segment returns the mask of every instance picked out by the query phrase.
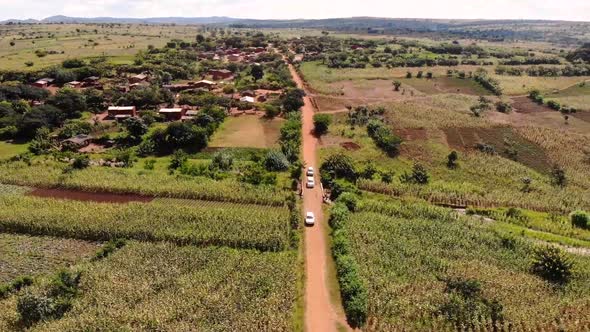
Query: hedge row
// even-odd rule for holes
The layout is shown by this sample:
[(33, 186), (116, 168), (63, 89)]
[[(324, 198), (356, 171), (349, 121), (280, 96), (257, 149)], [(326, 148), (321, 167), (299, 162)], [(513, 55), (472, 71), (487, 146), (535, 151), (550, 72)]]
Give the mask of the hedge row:
[(368, 296), (366, 286), (360, 276), (358, 263), (354, 257), (350, 252), (350, 245), (346, 236), (341, 228), (347, 220), (350, 212), (344, 203), (336, 203), (331, 210), (329, 222), (333, 230), (333, 240), (332, 253), (335, 260), (339, 285), (344, 308), (348, 321), (353, 328), (361, 327), (366, 323), (368, 314)]

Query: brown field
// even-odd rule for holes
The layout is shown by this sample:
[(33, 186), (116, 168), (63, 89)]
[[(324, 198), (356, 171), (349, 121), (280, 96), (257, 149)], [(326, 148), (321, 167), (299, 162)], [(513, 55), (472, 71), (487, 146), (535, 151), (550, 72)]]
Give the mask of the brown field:
[(525, 113), (525, 114), (529, 113), (552, 112), (556, 112), (545, 105), (543, 105), (536, 103), (527, 97), (512, 97), (513, 104), (512, 105), (515, 111), (519, 113)]
[(456, 128), (450, 128), (444, 129), (447, 139), (448, 145), (453, 148), (464, 150), (474, 149), (476, 144), (487, 144), (493, 146), (498, 154), (508, 159), (507, 149), (511, 146), (518, 152), (515, 160), (540, 172), (546, 172), (551, 168), (551, 164), (543, 149), (539, 146), (529, 141), (521, 136), (510, 127), (473, 128), (465, 127), (460, 127)]
[(399, 80), (404, 84), (408, 85), (425, 94), (437, 94), (450, 93), (474, 95), (490, 95), (491, 93), (472, 80), (468, 79), (463, 79), (451, 77), (446, 77), (436, 77), (432, 79), (418, 79), (416, 78)]
[(258, 115), (240, 115), (227, 118), (225, 122), (212, 138), (209, 147), (213, 148), (226, 147), (241, 147), (264, 148), (271, 148), (276, 146), (279, 137), (281, 124), (285, 121), (279, 118), (270, 120)]
[(27, 275), (37, 275), (51, 272), (62, 267), (66, 267), (84, 259), (91, 257), (98, 249), (100, 245), (97, 243), (67, 239), (60, 239), (48, 237), (38, 237), (4, 234), (0, 234), (0, 283), (8, 282), (20, 276)]

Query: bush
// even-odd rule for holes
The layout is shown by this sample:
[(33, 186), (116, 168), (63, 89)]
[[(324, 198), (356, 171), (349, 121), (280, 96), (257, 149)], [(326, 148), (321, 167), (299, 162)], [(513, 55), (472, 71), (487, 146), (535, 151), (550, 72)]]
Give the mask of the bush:
[(400, 177), (401, 181), (404, 182), (411, 182), (419, 184), (427, 184), (429, 181), (429, 175), (425, 167), (420, 164), (416, 163), (413, 167), (412, 172), (411, 174), (405, 173)]
[(271, 150), (266, 155), (263, 163), (266, 170), (276, 172), (285, 171), (289, 169), (290, 164), (286, 157), (283, 153), (279, 151)]
[(178, 150), (173, 153), (173, 154), (169, 164), (168, 168), (171, 172), (178, 169), (183, 167), (186, 163), (188, 159), (188, 155), (182, 150)]
[(233, 155), (225, 151), (219, 151), (214, 155), (212, 160), (211, 167), (212, 168), (218, 169), (224, 171), (228, 171), (232, 169), (234, 162), (234, 160)]
[(337, 202), (330, 208), (330, 216), (328, 221), (330, 226), (331, 227), (336, 230), (341, 228), (343, 224), (347, 219), (349, 215), (350, 211), (346, 204), (342, 202)]
[(372, 138), (376, 145), (389, 155), (390, 157), (394, 157), (399, 154), (400, 144), (403, 142), (400, 138), (393, 134), (391, 130), (384, 125), (381, 121), (373, 120), (367, 125), (367, 129), (368, 135)]
[(319, 136), (323, 135), (327, 133), (332, 120), (331, 116), (328, 114), (315, 114), (313, 118), (314, 126), (314, 130), (315, 134)]
[(74, 169), (78, 169), (78, 170), (87, 168), (90, 164), (90, 158), (86, 155), (78, 155), (74, 160), (72, 164), (72, 166)]
[(570, 216), (571, 222), (574, 227), (576, 227), (586, 229), (590, 229), (590, 216), (584, 211), (574, 211)]
[(25, 326), (30, 326), (40, 321), (51, 319), (55, 315), (56, 309), (55, 299), (42, 295), (36, 295), (28, 293), (18, 298), (17, 309), (21, 320)]
[(534, 253), (533, 261), (531, 265), (531, 271), (535, 274), (552, 283), (559, 284), (565, 284), (572, 278), (574, 264), (559, 248), (552, 246), (546, 246), (548, 247), (537, 248)]
[(453, 151), (448, 155), (447, 160), (447, 167), (450, 169), (455, 169), (457, 166), (458, 157), (458, 153), (455, 151)]
[(340, 195), (336, 201), (337, 203), (341, 203), (345, 205), (351, 212), (355, 212), (357, 208), (359, 199), (358, 200), (358, 196), (353, 193), (349, 192), (344, 192), (344, 193)]
[(93, 259), (95, 261), (103, 259), (107, 257), (119, 249), (126, 245), (126, 240), (124, 239), (114, 239), (112, 240), (111, 240), (105, 244), (103, 246), (95, 255)]

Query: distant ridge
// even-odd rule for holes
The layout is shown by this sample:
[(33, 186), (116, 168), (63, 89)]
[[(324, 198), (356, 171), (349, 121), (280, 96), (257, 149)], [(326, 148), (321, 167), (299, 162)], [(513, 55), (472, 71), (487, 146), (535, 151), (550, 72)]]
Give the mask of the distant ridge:
[(12, 19), (0, 21), (0, 24), (48, 24), (52, 23), (111, 24), (177, 24), (181, 25), (202, 24), (234, 24), (257, 27), (322, 27), (334, 25), (363, 25), (387, 28), (396, 27), (400, 28), (420, 26), (424, 28), (440, 28), (463, 25), (477, 25), (511, 23), (522, 24), (553, 22), (567, 22), (565, 21), (535, 20), (512, 20), (452, 19), (396, 18), (362, 17), (319, 19), (294, 19), (286, 20), (274, 19), (270, 20), (254, 19), (244, 19), (220, 16), (206, 17), (167, 17), (133, 18), (100, 17), (88, 18), (56, 15), (41, 20), (29, 19), (24, 20)]
[(39, 24), (64, 23), (71, 24), (75, 23), (102, 24), (177, 24), (183, 25), (196, 24), (222, 24), (234, 22), (240, 20), (227, 17), (161, 17), (147, 18), (126, 18), (104, 17), (85, 18), (79, 17), (73, 17), (58, 15), (39, 20), (31, 19), (24, 20), (12, 19), (0, 21), (0, 24)]

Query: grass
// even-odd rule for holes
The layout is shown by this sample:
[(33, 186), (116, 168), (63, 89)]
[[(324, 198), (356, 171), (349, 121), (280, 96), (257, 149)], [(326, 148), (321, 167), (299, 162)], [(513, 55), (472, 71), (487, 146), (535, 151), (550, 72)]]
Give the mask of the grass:
[[(590, 257), (571, 257), (578, 268), (575, 278), (563, 291), (556, 292), (547, 282), (527, 272), (533, 250), (529, 244), (517, 241), (509, 246), (494, 232), (474, 224), (435, 218), (426, 218), (418, 210), (412, 217), (392, 212), (390, 216), (366, 211), (362, 211), (354, 214), (343, 228), (351, 246), (351, 252), (360, 266), (360, 272), (368, 287), (370, 331), (385, 331), (394, 330), (396, 326), (403, 326), (407, 330), (453, 330), (451, 320), (466, 318), (441, 315), (439, 309), (450, 301), (451, 294), (445, 291), (445, 278), (456, 278), (478, 281), (482, 288), (482, 296), (489, 301), (495, 300), (501, 304), (504, 321), (532, 328), (550, 328), (554, 321), (563, 320), (563, 326), (574, 328), (575, 324), (587, 321), (588, 302), (590, 291), (585, 285), (590, 281)], [(463, 323), (487, 326), (477, 319)], [(568, 318), (564, 319), (562, 312), (568, 312)], [(408, 212), (412, 207), (406, 205), (404, 209)]]
[(556, 90), (566, 89), (579, 83), (589, 79), (588, 77), (542, 77), (520, 76), (490, 75), (499, 81), (506, 95), (525, 95), (532, 90), (536, 89), (544, 93), (549, 93)]
[(277, 143), (280, 133), (280, 129), (284, 120), (277, 118), (272, 120), (253, 115), (243, 115), (241, 116), (227, 118), (226, 120), (212, 138), (209, 147), (213, 148), (228, 147), (270, 148), (277, 147)]
[(9, 143), (4, 141), (0, 141), (0, 160), (5, 159), (24, 153), (28, 151), (28, 144), (23, 144)]
[(71, 239), (63, 239), (48, 237), (37, 237), (33, 236), (4, 234), (0, 233), (0, 267), (0, 284), (7, 283), (20, 276), (34, 276), (51, 273), (60, 268), (75, 264), (83, 260), (91, 258), (100, 246), (98, 243), (89, 242)]
[[(34, 329), (46, 331), (113, 330), (147, 330), (170, 331), (194, 330), (207, 331), (293, 331), (292, 318), (296, 302), (297, 254), (294, 250), (278, 253), (261, 253), (256, 251), (215, 248), (178, 247), (168, 244), (152, 244), (130, 243), (103, 261), (76, 267), (82, 273), (80, 288), (81, 292), (74, 302), (70, 311), (61, 319), (39, 323)], [(16, 296), (0, 302), (0, 329), (4, 331), (19, 330), (16, 312)]]
[[(198, 33), (199, 27), (195, 26), (133, 25), (86, 25), (82, 24), (52, 25), (42, 25), (6, 26), (0, 27), (0, 69), (15, 70), (35, 70), (61, 63), (64, 59), (75, 58), (89, 58), (105, 56), (114, 64), (130, 64), (138, 51), (146, 49), (149, 44), (160, 48), (170, 40), (176, 38), (188, 40), (194, 40), (194, 36)], [(51, 54), (40, 58), (34, 52), (38, 50), (55, 51), (59, 54)], [(28, 67), (24, 64), (30, 61), (34, 63), (33, 67)], [(16, 38), (14, 47), (8, 44)]]
[(290, 247), (290, 229), (288, 223), (288, 210), (281, 208), (259, 207), (191, 201), (186, 200), (177, 202), (171, 200), (148, 203), (112, 204), (55, 200), (18, 196), (2, 196), (0, 200), (0, 232), (55, 236), (85, 240), (104, 241), (119, 238), (126, 238), (144, 241), (168, 241), (181, 245), (211, 246), (211, 245), (271, 251), (279, 251)]

